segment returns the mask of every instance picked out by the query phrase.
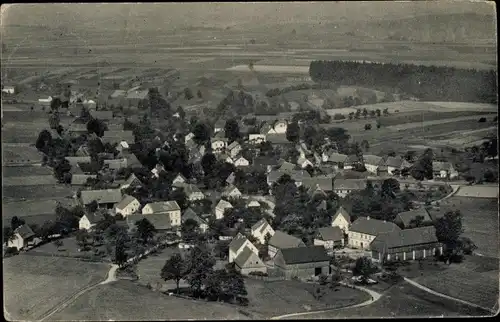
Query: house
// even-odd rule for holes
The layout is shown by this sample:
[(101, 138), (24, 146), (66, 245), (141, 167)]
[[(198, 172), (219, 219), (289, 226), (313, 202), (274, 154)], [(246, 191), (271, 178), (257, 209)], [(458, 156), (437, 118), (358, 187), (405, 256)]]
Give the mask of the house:
[(184, 139), (186, 144), (188, 142), (190, 141), (195, 137), (194, 133), (191, 132), (187, 134)]
[(340, 154), (335, 152), (330, 154), (325, 162), (332, 165), (334, 169), (343, 169), (345, 165), (348, 158), (348, 156), (343, 154)]
[(227, 184), (232, 185), (235, 183), (235, 178), (236, 180), (235, 173), (233, 172), (227, 177), (226, 182)]
[(265, 135), (267, 138), (267, 135), (273, 134), (277, 134), (276, 133), (274, 129), (269, 123), (265, 122), (264, 121), (261, 125), (260, 130), (259, 129), (260, 134)]
[(234, 161), (234, 165), (237, 167), (248, 167), (249, 165), (249, 161), (242, 156), (241, 156)]
[(30, 227), (26, 223), (16, 228), (13, 233), (13, 238), (9, 239), (7, 243), (7, 247), (14, 247), (18, 249), (16, 250), (21, 250), (32, 245), (36, 245), (36, 239), (35, 234)]
[(220, 219), (224, 217), (224, 212), (227, 210), (225, 209), (230, 209), (234, 207), (227, 201), (221, 199), (217, 205), (216, 204), (215, 213), (216, 219)]
[(139, 102), (140, 102), (148, 98), (148, 90), (134, 90), (132, 91), (128, 91), (125, 97), (124, 102), (126, 106), (131, 107), (138, 107)]
[(304, 178), (302, 182), (302, 185), (309, 190), (310, 193), (313, 194), (317, 192), (320, 192), (325, 193), (333, 191), (333, 176), (313, 176), (315, 177)]
[(143, 207), (142, 212), (143, 215), (158, 214), (163, 214), (171, 216), (172, 226), (180, 225), (181, 209), (176, 201), (162, 201), (160, 202), (148, 203)]
[(222, 193), (223, 198), (224, 197), (231, 198), (241, 198), (242, 196), (242, 194), (236, 186), (232, 185), (227, 187), (226, 187)]
[(2, 92), (4, 93), (11, 94), (15, 94), (15, 87), (13, 86), (3, 86), (2, 88)]
[(334, 185), (333, 190), (339, 197), (343, 198), (347, 196), (349, 194), (354, 191), (360, 191), (365, 189), (367, 185), (367, 181), (364, 179), (334, 179)]
[(190, 208), (189, 208), (184, 211), (184, 212), (181, 219), (182, 223), (183, 223), (189, 219), (193, 220), (198, 223), (201, 232), (204, 233), (208, 230), (209, 227), (207, 221), (203, 219), (199, 216)]
[(307, 168), (309, 166), (313, 167), (315, 165), (311, 161), (303, 157), (299, 157), (297, 161), (297, 165), (298, 165), (303, 169)]
[(224, 130), (226, 122), (225, 120), (221, 119), (219, 119), (214, 125), (214, 133), (217, 133)]
[(314, 240), (314, 245), (318, 246), (322, 246), (328, 251), (332, 251), (336, 247), (344, 247), (344, 236), (343, 232), (339, 227), (335, 226), (336, 227), (323, 227), (318, 229), (318, 232)]
[(217, 138), (215, 137), (211, 139), (211, 147), (214, 152), (221, 152), (226, 148), (227, 144), (227, 138)]
[(123, 158), (119, 159), (105, 160), (103, 162), (103, 168), (105, 168), (113, 170), (119, 170), (127, 167), (127, 159)]
[(260, 203), (257, 200), (253, 199), (248, 199), (246, 203), (246, 207), (249, 208), (255, 208), (260, 207)]
[(89, 205), (94, 201), (96, 201), (99, 207), (102, 208), (113, 209), (117, 203), (119, 203), (122, 199), (122, 194), (121, 190), (117, 189), (107, 189), (105, 190), (85, 190), (81, 191), (80, 202), (85, 206)]
[(257, 170), (262, 170), (266, 172), (267, 173), (271, 172), (273, 168), (279, 165), (279, 161), (277, 158), (264, 156), (259, 156), (254, 158), (252, 163), (254, 168)]
[(294, 143), (289, 141), (287, 138), (285, 133), (278, 133), (274, 134), (267, 134), (266, 137), (266, 141), (271, 143), (274, 146), (290, 146), (294, 144)]
[(53, 99), (50, 95), (48, 98), (39, 98), (38, 101), (39, 104), (44, 107), (49, 107)]
[(235, 157), (241, 152), (242, 148), (240, 144), (236, 141), (233, 141), (232, 143), (228, 145), (227, 150), (230, 156), (230, 157), (234, 158)]
[(457, 177), (458, 177), (458, 172), (453, 166), (450, 162), (445, 162), (433, 161), (432, 164), (434, 177), (440, 178), (453, 179)]
[(240, 233), (238, 233), (232, 240), (230, 244), (229, 245), (229, 257), (228, 259), (229, 263), (233, 262), (238, 255), (247, 247), (253, 252), (257, 255), (259, 253), (257, 248), (244, 236)]
[(183, 175), (179, 173), (180, 174), (176, 174), (178, 175), (173, 179), (172, 184), (180, 183), (185, 184), (183, 183), (187, 183), (187, 180)]
[(307, 278), (313, 276), (326, 275), (330, 274), (330, 258), (323, 246), (311, 246), (307, 247), (299, 247), (280, 249), (274, 259), (274, 265), (278, 270), (287, 280), (295, 278)]
[(300, 187), (303, 183), (306, 180), (312, 177), (310, 175), (307, 171), (303, 170), (295, 170), (297, 171), (293, 171), (289, 174), (292, 180), (294, 180), (297, 187)]
[(332, 218), (331, 226), (334, 227), (338, 227), (344, 232), (342, 233), (348, 234), (349, 232), (349, 228), (351, 224), (351, 218), (350, 214), (346, 211), (344, 207), (340, 206), (333, 217)]
[(276, 231), (273, 235), (269, 241), (268, 246), (268, 253), (270, 258), (274, 258), (278, 251), (282, 249), (291, 248), (301, 247), (305, 247), (305, 243), (300, 239), (296, 237), (287, 234), (280, 231)]
[(267, 235), (271, 237), (274, 235), (275, 231), (267, 221), (267, 220), (263, 218), (260, 220), (255, 224), (251, 227), (251, 235), (257, 239), (260, 243), (261, 244), (265, 244), (265, 240)]
[(189, 201), (201, 200), (205, 198), (205, 196), (197, 186), (193, 184), (184, 184), (184, 191)]
[(384, 164), (383, 158), (380, 157), (375, 155), (363, 155), (364, 164), (367, 171), (372, 173), (377, 174), (380, 166)]
[(152, 176), (152, 177), (159, 178), (160, 174), (164, 172), (165, 172), (165, 170), (164, 166), (160, 163), (159, 163), (151, 170)]
[(283, 172), (290, 173), (296, 169), (296, 165), (295, 165), (292, 163), (286, 161), (281, 164), (281, 165), (278, 169), (278, 170)]
[(126, 216), (130, 215), (138, 211), (141, 205), (139, 201), (135, 198), (129, 195), (125, 195), (123, 199), (117, 204), (115, 208), (115, 213), (120, 214), (125, 217)]
[(348, 155), (347, 159), (344, 162), (344, 164), (343, 169), (348, 170), (349, 170), (353, 169), (355, 165), (359, 164), (359, 160), (358, 156), (354, 155)]
[(221, 153), (217, 155), (216, 156), (217, 160), (223, 162), (229, 163), (230, 164), (234, 164), (234, 162), (231, 158), (230, 156), (225, 153)]
[(106, 143), (115, 144), (119, 144), (124, 141), (128, 143), (129, 145), (135, 143), (135, 139), (134, 135), (132, 131), (105, 131), (103, 137), (102, 136), (101, 141), (104, 145)]
[(135, 188), (142, 186), (142, 183), (133, 173), (121, 184), (120, 189), (126, 189), (130, 187)]
[(414, 220), (418, 217), (422, 217), (422, 223), (426, 225), (432, 225), (433, 221), (429, 213), (424, 207), (420, 207), (420, 208), (404, 212), (398, 213), (394, 221), (394, 223), (403, 229), (412, 228), (411, 225), (412, 220)]
[(90, 112), (90, 114), (93, 118), (101, 120), (108, 121), (113, 119), (113, 112), (111, 111), (98, 110), (91, 109)]
[(387, 167), (387, 173), (391, 175), (394, 175), (406, 168), (410, 168), (411, 164), (400, 156), (394, 157), (388, 156), (385, 162), (385, 166)]
[(116, 146), (117, 151), (122, 152), (129, 151), (130, 147), (130, 145), (125, 141), (121, 141), (117, 146), (117, 148)]
[(146, 215), (138, 214), (134, 214), (126, 217), (126, 222), (128, 226), (130, 231), (134, 231), (136, 228), (136, 223), (143, 219), (147, 220), (153, 225), (157, 232), (171, 231), (172, 229), (171, 221), (170, 217), (163, 214), (156, 214)]
[(78, 174), (73, 173), (71, 179), (71, 185), (74, 186), (84, 186), (86, 185), (88, 180), (91, 179), (96, 179), (97, 177), (97, 175), (92, 175), (81, 173), (76, 173)]
[(438, 254), (443, 254), (443, 246), (438, 241), (436, 234), (436, 230), (434, 226), (429, 226), (383, 233), (378, 235), (371, 244), (371, 256), (374, 261), (409, 260), (423, 259), (427, 257), (431, 257), (435, 255), (437, 250)]
[(235, 269), (243, 275), (248, 275), (252, 272), (256, 272), (267, 273), (267, 267), (259, 257), (258, 254), (253, 251), (249, 246), (245, 246), (241, 252), (234, 258)]
[(67, 156), (65, 158), (72, 167), (75, 166), (76, 166), (80, 163), (91, 163), (91, 158), (90, 156), (74, 157)]
[(349, 241), (348, 243), (351, 248), (370, 249), (370, 244), (379, 234), (397, 231), (401, 230), (398, 226), (391, 222), (383, 221), (374, 219), (370, 219), (370, 217), (363, 217), (358, 219), (352, 223), (349, 229)]
[(285, 120), (281, 119), (276, 121), (273, 126), (274, 132), (278, 134), (286, 134), (288, 122)]
[(261, 133), (250, 133), (248, 139), (249, 143), (256, 145), (260, 144), (261, 143), (266, 141), (266, 135)]
[(79, 223), (79, 229), (82, 230), (92, 230), (97, 224), (105, 219), (104, 215), (99, 211), (95, 211), (97, 212), (87, 213), (89, 212), (86, 213), (80, 218)]

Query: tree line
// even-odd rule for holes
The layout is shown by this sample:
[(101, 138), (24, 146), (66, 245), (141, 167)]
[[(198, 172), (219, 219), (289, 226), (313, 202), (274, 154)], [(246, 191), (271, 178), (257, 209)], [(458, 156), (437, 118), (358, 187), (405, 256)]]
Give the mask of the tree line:
[(338, 84), (364, 86), (373, 88), (388, 87), (395, 88), (399, 91), (416, 97), (421, 100), (436, 101), (447, 101), (497, 103), (497, 91), (496, 72), (492, 70), (486, 71), (480, 71), (472, 69), (457, 69), (453, 67), (443, 67), (403, 64), (338, 61), (311, 61), (309, 73), (314, 82), (333, 82)]

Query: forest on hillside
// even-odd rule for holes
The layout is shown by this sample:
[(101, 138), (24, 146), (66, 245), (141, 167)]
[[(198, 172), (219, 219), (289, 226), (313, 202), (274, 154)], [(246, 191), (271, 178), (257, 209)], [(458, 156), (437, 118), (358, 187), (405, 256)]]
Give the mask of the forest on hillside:
[(425, 101), (451, 101), (464, 102), (497, 103), (497, 75), (494, 70), (480, 71), (472, 69), (459, 69), (452, 67), (443, 67), (403, 64), (338, 61), (311, 61), (309, 73), (314, 82), (333, 82), (339, 85), (353, 85), (374, 88), (393, 88), (396, 93), (407, 94)]

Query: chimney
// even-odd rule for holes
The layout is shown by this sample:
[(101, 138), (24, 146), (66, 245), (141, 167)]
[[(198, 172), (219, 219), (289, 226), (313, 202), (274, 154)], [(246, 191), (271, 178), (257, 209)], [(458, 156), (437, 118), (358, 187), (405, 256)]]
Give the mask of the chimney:
[(367, 220), (370, 220), (370, 216), (367, 216)]

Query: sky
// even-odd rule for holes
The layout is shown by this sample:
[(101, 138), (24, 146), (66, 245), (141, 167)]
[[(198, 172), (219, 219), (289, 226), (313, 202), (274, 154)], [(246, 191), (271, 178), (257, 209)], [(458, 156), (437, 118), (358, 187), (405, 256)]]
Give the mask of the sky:
[(449, 1), (408, 1), (344, 2), (340, 1), (320, 2), (250, 3), (164, 3), (160, 4), (150, 3), (136, 4), (132, 3), (124, 4), (20, 4), (2, 5), (2, 25), (18, 24), (23, 25), (44, 25), (50, 27), (66, 26), (71, 28), (86, 27), (117, 29), (121, 29), (127, 24), (140, 28), (154, 29), (168, 26), (173, 27), (191, 25), (199, 25), (220, 26), (250, 24), (254, 23), (263, 24), (298, 22), (311, 22), (327, 19), (332, 22), (344, 19), (355, 21), (385, 18), (394, 18), (425, 14), (454, 13), (468, 13), (495, 14), (494, 2), (476, 1), (463, 1), (459, 0)]

